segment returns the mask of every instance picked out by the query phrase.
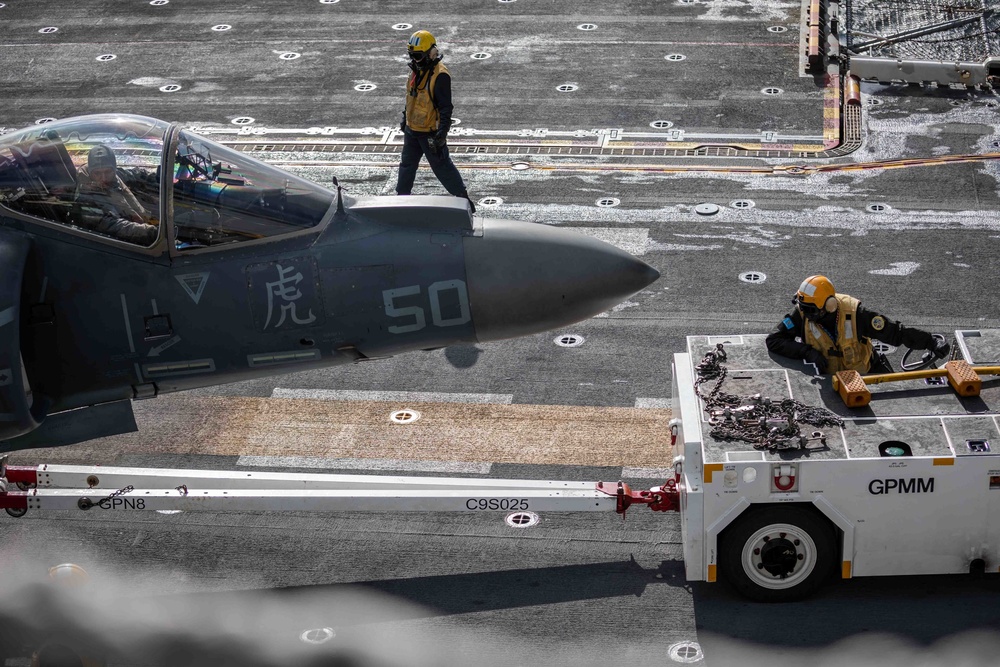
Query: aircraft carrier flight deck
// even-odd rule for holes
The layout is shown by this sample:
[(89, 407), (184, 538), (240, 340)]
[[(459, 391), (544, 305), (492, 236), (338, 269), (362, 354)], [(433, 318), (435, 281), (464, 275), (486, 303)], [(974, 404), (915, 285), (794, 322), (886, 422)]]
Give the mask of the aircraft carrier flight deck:
[[(820, 272), (873, 309), (928, 332), (1000, 328), (996, 289), (1000, 276), (1000, 13), (988, 0), (426, 0), (249, 0), (232, 4), (185, 0), (5, 0), (0, 6), (0, 134), (84, 114), (132, 113), (164, 120), (329, 188), (334, 176), (350, 197), (395, 195), (409, 35), (422, 28), (433, 32), (453, 79), (454, 123), (447, 144), (480, 216), (558, 226), (608, 242), (654, 267), (662, 277), (611, 310), (564, 329), (498, 342), (457, 345), (358, 364), (251, 380), (133, 402), (135, 431), (70, 445), (10, 452), (10, 462), (536, 479), (625, 481), (635, 488), (651, 488), (670, 475), (671, 361), (692, 336), (757, 336), (774, 330), (803, 278)], [(115, 655), (147, 655), (108, 664), (320, 664), (329, 654), (364, 664), (628, 664), (783, 665), (990, 663), (1000, 645), (997, 580), (946, 576), (846, 580), (803, 602), (777, 606), (746, 602), (723, 583), (686, 583), (678, 517), (633, 509), (628, 514), (554, 513), (527, 527), (510, 526), (499, 513), (29, 513), (0, 527), (0, 567), (27, 580), (60, 563), (76, 563), (89, 572), (94, 616), (60, 619), (65, 628)], [(2, 600), (0, 630), (26, 621), (28, 608), (53, 602), (42, 582)], [(413, 194), (447, 194), (423, 161)], [(120, 413), (92, 417), (111, 431)], [(27, 657), (10, 655), (6, 665), (29, 665)], [(788, 365), (807, 384), (810, 368)], [(400, 424), (400, 410), (420, 417)]]

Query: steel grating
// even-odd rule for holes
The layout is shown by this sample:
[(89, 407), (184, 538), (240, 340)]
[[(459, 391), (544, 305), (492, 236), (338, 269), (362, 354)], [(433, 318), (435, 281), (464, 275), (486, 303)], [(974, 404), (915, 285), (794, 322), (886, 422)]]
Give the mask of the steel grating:
[(982, 62), (992, 56), (1000, 56), (1000, 9), (995, 0), (851, 0), (848, 4), (848, 48), (856, 54), (880, 58), (912, 60)]

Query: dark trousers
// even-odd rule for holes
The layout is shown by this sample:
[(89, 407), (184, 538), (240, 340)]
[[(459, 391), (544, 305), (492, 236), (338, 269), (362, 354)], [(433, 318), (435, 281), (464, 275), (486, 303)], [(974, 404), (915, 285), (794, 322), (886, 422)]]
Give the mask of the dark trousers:
[(449, 193), (455, 196), (466, 196), (466, 186), (457, 168), (452, 161), (449, 155), (447, 146), (440, 147), (436, 155), (429, 150), (428, 141), (429, 133), (416, 133), (408, 129), (404, 132), (403, 141), (403, 148), (399, 167), (396, 191), (398, 195), (407, 195), (411, 193), (419, 163), (422, 156), (426, 158), (434, 174)]

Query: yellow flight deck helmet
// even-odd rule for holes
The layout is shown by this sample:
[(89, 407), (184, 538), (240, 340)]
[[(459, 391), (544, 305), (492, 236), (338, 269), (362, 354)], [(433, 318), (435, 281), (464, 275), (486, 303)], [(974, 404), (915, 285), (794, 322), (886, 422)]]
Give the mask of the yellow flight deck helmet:
[(801, 284), (794, 298), (793, 302), (807, 318), (812, 319), (820, 315), (821, 311), (834, 312), (837, 307), (837, 301), (835, 297), (835, 289), (830, 280), (822, 275), (814, 275), (805, 279)]
[(419, 30), (411, 35), (408, 42), (408, 54), (414, 61), (419, 63), (425, 59), (436, 44), (435, 38), (429, 31), (423, 30)]

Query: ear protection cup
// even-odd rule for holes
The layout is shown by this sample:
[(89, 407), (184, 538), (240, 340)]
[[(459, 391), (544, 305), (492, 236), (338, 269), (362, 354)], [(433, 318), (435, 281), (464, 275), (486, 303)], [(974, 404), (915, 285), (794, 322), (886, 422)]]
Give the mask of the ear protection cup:
[(838, 304), (837, 300), (834, 296), (830, 296), (825, 300), (824, 308), (827, 312), (832, 313), (836, 311)]

